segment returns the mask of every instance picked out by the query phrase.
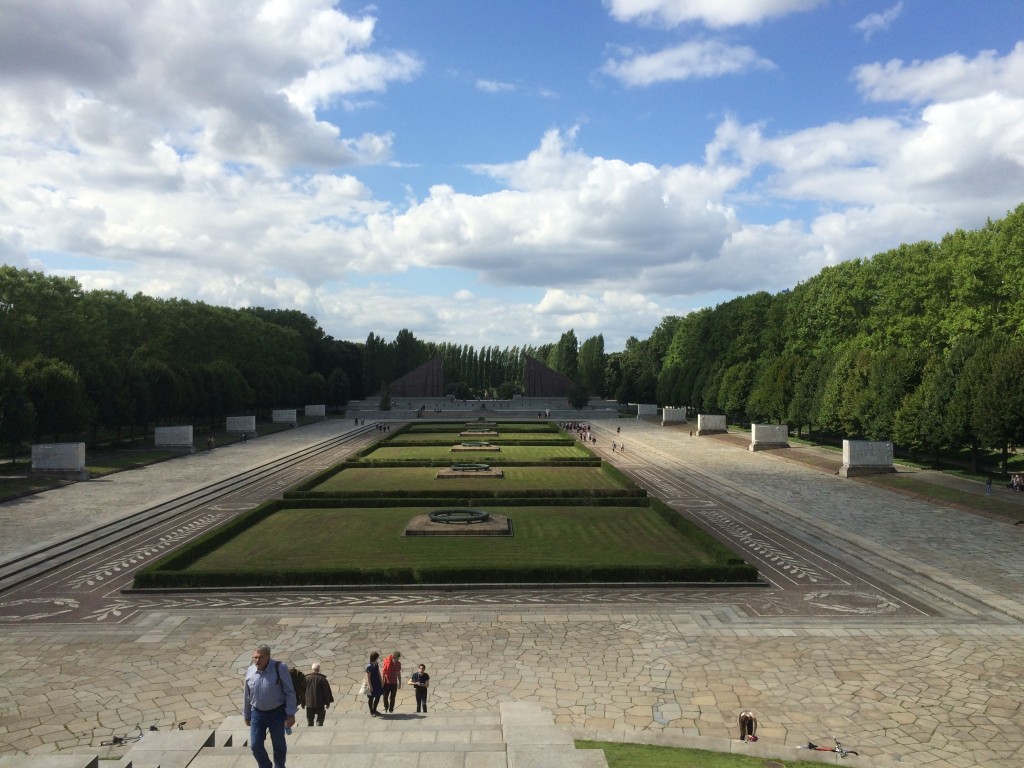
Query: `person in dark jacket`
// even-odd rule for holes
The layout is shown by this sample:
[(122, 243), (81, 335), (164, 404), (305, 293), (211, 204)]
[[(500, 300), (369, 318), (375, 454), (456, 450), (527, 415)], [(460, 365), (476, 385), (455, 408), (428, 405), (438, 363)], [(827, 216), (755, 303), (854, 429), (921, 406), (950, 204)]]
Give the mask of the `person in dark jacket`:
[(320, 673), (320, 665), (317, 661), (311, 665), (311, 673), (305, 677), (305, 694), (304, 703), (306, 711), (307, 722), (311, 728), (314, 724), (314, 716), (318, 726), (323, 726), (327, 709), (334, 700), (330, 685), (326, 677)]

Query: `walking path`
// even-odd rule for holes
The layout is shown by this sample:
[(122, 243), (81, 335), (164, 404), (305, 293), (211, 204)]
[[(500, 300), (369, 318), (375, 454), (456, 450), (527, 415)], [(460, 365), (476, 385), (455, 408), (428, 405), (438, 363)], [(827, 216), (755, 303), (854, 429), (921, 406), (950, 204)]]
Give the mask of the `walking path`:
[[(335, 688), (339, 711), (358, 711), (358, 674), (369, 651), (400, 649), (410, 664), (424, 662), (432, 674), (434, 713), (461, 713), (519, 700), (539, 703), (573, 733), (631, 740), (728, 739), (740, 708), (754, 708), (761, 722), (759, 746), (796, 759), (795, 747), (810, 740), (826, 744), (832, 734), (870, 758), (933, 766), (1017, 766), (1024, 764), (1023, 661), (1024, 527), (947, 508), (837, 476), (793, 458), (807, 449), (751, 453), (727, 439), (690, 438), (687, 431), (624, 420), (597, 425), (599, 452), (700, 523), (727, 532), (732, 546), (777, 568), (762, 567), (773, 586), (747, 589), (659, 591), (619, 594), (596, 590), (425, 595), (391, 593), (216, 596), (141, 601), (121, 595), (103, 616), (63, 623), (51, 604), (25, 607), (0, 592), (0, 753), (93, 752), (100, 739), (151, 725), (217, 728), (238, 707), (239, 679), (256, 642), (269, 642), (278, 658), (304, 666), (318, 659)], [(0, 521), (15, 539), (3, 552), (35, 546), (33, 536), (81, 527), (83, 517), (133, 510), (193, 485), (181, 475), (205, 460), (202, 482), (252, 466), (242, 450), (292, 450), (263, 439), (61, 490), (0, 506)], [(322, 439), (340, 424), (328, 421), (317, 433), (289, 432), (290, 439)], [(611, 439), (625, 444), (626, 452), (610, 454)]]

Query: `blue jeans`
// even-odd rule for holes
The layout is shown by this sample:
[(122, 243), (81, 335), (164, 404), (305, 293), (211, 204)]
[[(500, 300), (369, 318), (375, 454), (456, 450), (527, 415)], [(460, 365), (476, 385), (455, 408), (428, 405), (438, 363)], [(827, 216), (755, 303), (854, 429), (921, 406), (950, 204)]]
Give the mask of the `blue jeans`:
[[(259, 768), (285, 768), (287, 749), (284, 727), (286, 717), (284, 704), (274, 710), (262, 711), (252, 707), (250, 721), (250, 748)], [(274, 759), (272, 764), (265, 747), (266, 734), (269, 729), (271, 739)]]

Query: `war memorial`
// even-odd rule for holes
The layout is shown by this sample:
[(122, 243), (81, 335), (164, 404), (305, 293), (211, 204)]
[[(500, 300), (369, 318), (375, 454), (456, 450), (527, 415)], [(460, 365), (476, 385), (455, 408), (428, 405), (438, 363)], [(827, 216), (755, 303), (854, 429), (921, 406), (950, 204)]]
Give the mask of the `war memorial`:
[[(0, 504), (0, 612), (1, 766), (251, 766), (240, 717), (241, 679), (255, 643), (269, 643), (275, 657), (302, 669), (319, 661), (337, 699), (322, 730), (295, 727), (288, 766), (603, 766), (603, 753), (574, 748), (572, 740), (622, 741), (738, 752), (786, 764), (816, 756), (796, 747), (837, 737), (861, 755), (841, 760), (848, 765), (1014, 766), (1024, 761), (1021, 703), (1023, 530), (1006, 517), (979, 515), (933, 497), (894, 492), (857, 471), (840, 471), (851, 456), (798, 445), (752, 451), (750, 435), (714, 430), (698, 438), (687, 423), (575, 413), (590, 424), (590, 453), (757, 567), (757, 580), (738, 584), (367, 584), (153, 591), (133, 588), (135, 573), (218, 526), (362, 451), (376, 450), (379, 423), (399, 428), (410, 419), (364, 405), (364, 415), (307, 426)], [(413, 715), (411, 688), (400, 693), (396, 715), (371, 722), (357, 690), (368, 653), (398, 650), (409, 664), (425, 663), (432, 680), (430, 716)], [(499, 442), (502, 410), (529, 412), (540, 426), (557, 398), (424, 409), (418, 419), (486, 424), (498, 436), (459, 436), (452, 444)], [(486, 464), (512, 472), (505, 443), (500, 453), (449, 452), (448, 464)], [(756, 745), (737, 740), (736, 715), (745, 708), (756, 712), (760, 725)], [(922, 472), (930, 482), (982, 494), (981, 484)], [(140, 741), (103, 747), (102, 742), (141, 731)], [(504, 483), (509, 477), (433, 482)]]

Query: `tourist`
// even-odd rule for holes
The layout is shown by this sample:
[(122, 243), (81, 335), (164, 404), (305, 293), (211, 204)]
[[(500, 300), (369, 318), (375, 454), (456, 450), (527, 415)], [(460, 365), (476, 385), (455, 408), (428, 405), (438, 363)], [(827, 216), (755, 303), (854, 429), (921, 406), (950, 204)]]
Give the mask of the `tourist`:
[[(252, 662), (245, 674), (243, 696), (243, 716), (245, 724), (250, 727), (249, 745), (259, 768), (285, 768), (287, 749), (284, 730), (293, 727), (298, 706), (294, 688), (287, 666), (271, 658), (271, 648), (266, 644), (257, 646), (252, 655)], [(269, 730), (274, 757), (272, 764), (265, 747), (265, 739)]]
[(380, 716), (377, 709), (383, 690), (380, 666), (378, 663), (379, 653), (375, 651), (370, 654), (369, 661), (365, 669), (365, 692), (368, 699), (369, 712), (371, 716)]
[(744, 710), (739, 716), (738, 720), (740, 731), (740, 741), (758, 741), (756, 733), (758, 722), (756, 717), (752, 711), (748, 710)]
[(402, 666), (400, 661), (401, 655), (400, 651), (395, 651), (384, 660), (383, 667), (383, 699), (385, 712), (393, 713), (397, 691), (401, 684), (401, 672)]
[(985, 496), (991, 496), (992, 486), (992, 480), (991, 476), (987, 476), (985, 483)]
[(426, 672), (424, 664), (419, 664), (417, 672), (413, 673), (410, 682), (413, 686), (415, 691), (416, 709), (416, 713), (427, 713), (427, 696), (430, 677)]
[(320, 671), (320, 665), (317, 661), (311, 665), (311, 673), (306, 678), (304, 702), (308, 726), (313, 727), (315, 717), (317, 726), (323, 726), (327, 709), (334, 700), (330, 685), (327, 679)]

